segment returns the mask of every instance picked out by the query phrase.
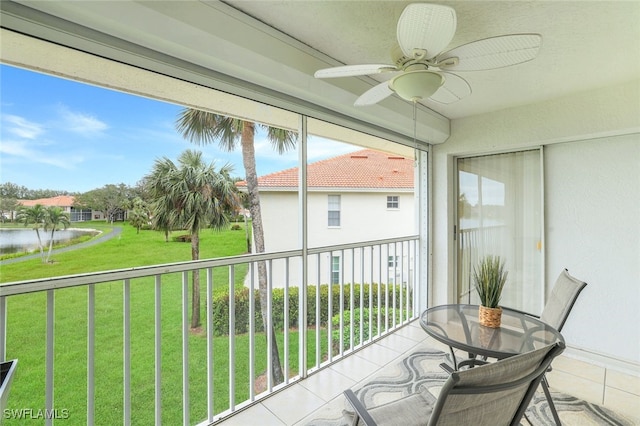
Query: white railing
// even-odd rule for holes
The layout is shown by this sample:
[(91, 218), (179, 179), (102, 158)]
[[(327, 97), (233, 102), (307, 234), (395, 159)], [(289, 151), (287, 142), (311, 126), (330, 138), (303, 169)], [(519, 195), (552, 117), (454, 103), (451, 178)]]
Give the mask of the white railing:
[[(0, 285), (0, 360), (30, 356), (30, 361), (21, 363), (13, 388), (8, 407), (16, 418), (25, 414), (23, 410), (39, 410), (48, 425), (55, 419), (69, 416), (88, 424), (101, 423), (210, 424), (336, 361), (417, 317), (417, 300), (423, 290), (418, 284), (418, 237), (400, 238), (309, 249), (304, 263), (302, 250), (185, 262), (11, 283)], [(206, 287), (201, 293), (206, 301), (202, 330), (190, 331), (190, 273), (198, 270)], [(16, 400), (21, 379), (41, 361), (45, 380), (30, 378), (30, 392), (44, 396), (43, 407), (28, 407), (25, 401)], [(264, 334), (256, 294), (259, 286), (258, 267), (262, 261), (266, 266), (267, 329), (276, 331)], [(272, 378), (272, 351), (278, 347), (285, 381), (277, 385)], [(86, 401), (78, 411), (63, 405), (70, 401), (83, 401), (84, 388), (69, 383), (70, 378), (81, 374), (86, 385)], [(14, 326), (19, 309), (33, 309), (33, 322), (27, 326)], [(44, 335), (44, 345), (28, 344), (28, 354), (18, 343), (30, 334)], [(78, 334), (70, 347), (56, 347), (56, 333)], [(214, 289), (222, 279), (228, 283), (227, 292), (235, 297), (216, 297)], [(62, 316), (77, 318), (73, 331), (63, 327)], [(181, 317), (180, 324), (166, 324), (169, 312)], [(262, 370), (266, 370), (264, 385), (256, 389), (256, 380)], [(121, 363), (103, 355), (118, 351), (122, 351)], [(243, 279), (248, 292), (235, 292), (236, 282)], [(144, 347), (138, 337), (149, 333), (154, 335)], [(44, 333), (37, 331), (40, 311), (44, 318)], [(106, 397), (121, 393), (116, 403)], [(5, 421), (11, 425), (11, 416), (4, 412)]]
[(503, 252), (507, 231), (507, 227), (503, 225), (490, 226), (460, 229), (458, 236), (458, 301), (461, 303), (473, 303), (472, 296), (474, 296), (472, 279), (474, 266), (477, 265), (481, 258), (488, 254), (498, 254)]

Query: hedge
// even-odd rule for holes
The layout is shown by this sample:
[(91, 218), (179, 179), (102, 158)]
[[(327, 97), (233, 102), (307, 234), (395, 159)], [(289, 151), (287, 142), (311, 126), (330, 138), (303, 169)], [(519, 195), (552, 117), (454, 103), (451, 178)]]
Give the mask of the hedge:
[[(224, 293), (213, 297), (213, 327), (214, 335), (220, 336), (229, 334), (229, 293)], [(243, 334), (249, 332), (249, 312), (250, 292), (247, 287), (234, 291), (235, 307), (235, 334)], [(331, 285), (332, 313), (328, 313), (329, 285), (323, 283), (320, 287), (320, 326), (326, 326), (329, 318), (339, 313), (340, 303), (340, 285)], [(272, 290), (272, 306), (274, 326), (278, 329), (284, 329), (284, 289), (278, 288)], [(299, 287), (290, 287), (289, 292), (289, 307), (288, 328), (298, 328), (299, 298)], [(316, 326), (316, 286), (308, 286), (307, 319), (307, 326)], [(263, 324), (260, 307), (259, 290), (254, 290), (255, 310), (255, 332), (263, 331)], [(403, 301), (406, 305), (406, 288), (402, 290), (399, 285), (389, 285), (389, 308), (393, 307), (393, 291), (396, 291), (396, 304), (400, 299), (400, 292), (403, 291)], [(351, 284), (343, 284), (343, 306), (345, 311), (350, 310)], [(360, 284), (354, 284), (354, 308), (360, 308)], [(371, 285), (363, 284), (364, 306), (368, 308)], [(373, 306), (378, 307), (378, 284), (374, 283), (372, 290)], [(380, 284), (381, 307), (386, 309), (385, 300), (386, 284)]]

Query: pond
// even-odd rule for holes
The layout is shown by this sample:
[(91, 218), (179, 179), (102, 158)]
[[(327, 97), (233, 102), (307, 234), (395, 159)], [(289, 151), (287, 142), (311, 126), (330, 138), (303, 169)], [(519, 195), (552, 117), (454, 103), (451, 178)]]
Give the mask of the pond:
[[(35, 231), (30, 228), (25, 229), (0, 229), (0, 255), (15, 253), (33, 252), (38, 250), (38, 239)], [(54, 244), (66, 243), (84, 235), (96, 235), (100, 232), (95, 230), (76, 229), (71, 228), (64, 230), (58, 230), (54, 232)], [(47, 250), (51, 235), (50, 231), (48, 232), (41, 229), (40, 234), (43, 246)]]

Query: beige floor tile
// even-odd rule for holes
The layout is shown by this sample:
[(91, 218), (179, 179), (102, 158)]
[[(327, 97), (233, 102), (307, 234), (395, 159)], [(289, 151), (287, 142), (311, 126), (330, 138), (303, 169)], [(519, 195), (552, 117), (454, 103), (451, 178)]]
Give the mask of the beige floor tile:
[(387, 364), (398, 357), (399, 353), (398, 351), (389, 348), (378, 343), (376, 343), (357, 352), (357, 356), (361, 357), (379, 366), (383, 366)]
[(327, 368), (300, 381), (300, 385), (307, 389), (327, 402), (338, 396), (346, 389), (354, 385), (357, 381), (329, 368)]
[(401, 336), (416, 341), (414, 342), (420, 343), (424, 342), (430, 337), (426, 333), (420, 326), (418, 322), (413, 322), (413, 323), (401, 329), (398, 332), (394, 333)]
[(606, 381), (605, 385), (621, 390), (625, 391), (640, 397), (640, 377), (627, 374), (611, 369), (607, 369), (606, 374)]
[(446, 353), (450, 352), (449, 346), (446, 345), (438, 341), (431, 337), (428, 337), (424, 342), (425, 344), (431, 348), (440, 350)]
[(592, 403), (601, 404), (603, 403), (603, 394), (604, 392), (603, 385), (559, 370), (554, 369), (554, 370), (546, 374), (551, 390), (565, 393), (585, 400)]
[(259, 424), (262, 426), (281, 426), (286, 425), (281, 420), (264, 406), (261, 404), (257, 404), (239, 413), (234, 415), (218, 425), (223, 426), (238, 426), (255, 425)]
[(604, 385), (605, 372), (605, 368), (579, 360), (562, 355), (553, 360), (552, 368), (567, 373)]
[(401, 354), (410, 350), (419, 344), (414, 340), (401, 336), (397, 333), (393, 333), (393, 334), (377, 342), (379, 345), (384, 346), (392, 350), (396, 351), (397, 354)]
[(342, 412), (346, 407), (347, 402), (343, 396), (339, 396), (323, 406), (319, 409), (310, 414), (299, 422), (293, 426), (300, 426), (307, 425), (310, 421), (320, 419), (337, 419), (341, 417)]
[(367, 359), (358, 352), (355, 355), (348, 357), (340, 362), (330, 367), (330, 369), (348, 377), (356, 382), (358, 382), (376, 372), (380, 367), (379, 365)]
[(265, 399), (262, 403), (264, 406), (286, 425), (290, 425), (298, 422), (312, 412), (323, 406), (327, 402), (320, 397), (299, 384), (296, 384), (285, 390), (270, 397)]
[(639, 396), (610, 387), (606, 387), (605, 390), (604, 405), (608, 408), (631, 418), (631, 420), (640, 425), (640, 396)]

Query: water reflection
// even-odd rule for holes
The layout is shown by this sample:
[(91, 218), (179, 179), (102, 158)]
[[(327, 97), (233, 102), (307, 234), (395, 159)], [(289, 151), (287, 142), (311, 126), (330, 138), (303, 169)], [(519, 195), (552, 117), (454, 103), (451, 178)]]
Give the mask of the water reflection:
[[(38, 250), (38, 239), (36, 233), (33, 229), (0, 229), (0, 255), (16, 253), (32, 252)], [(66, 243), (84, 235), (96, 235), (100, 232), (93, 230), (69, 229), (64, 230), (59, 230), (54, 232), (54, 244)], [(43, 246), (47, 249), (51, 237), (51, 233), (40, 229), (40, 235)]]

